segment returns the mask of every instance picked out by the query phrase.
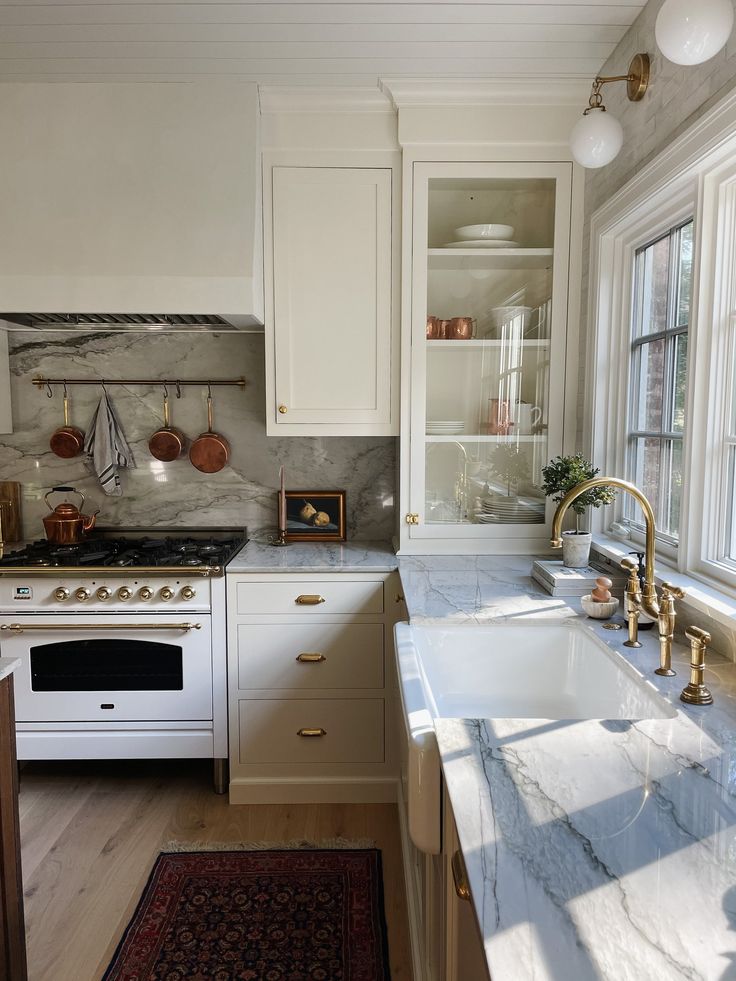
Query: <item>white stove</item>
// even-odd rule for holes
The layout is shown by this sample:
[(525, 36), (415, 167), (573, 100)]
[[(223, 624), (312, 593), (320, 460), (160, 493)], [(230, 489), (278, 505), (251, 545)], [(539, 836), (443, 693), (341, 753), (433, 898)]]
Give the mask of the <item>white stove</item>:
[(226, 790), (227, 706), (224, 566), (247, 540), (244, 533), (200, 532), (194, 536), (187, 530), (187, 539), (164, 533), (120, 537), (120, 531), (93, 537), (77, 548), (66, 546), (62, 551), (41, 541), (0, 558), (0, 649), (3, 655), (22, 660), (15, 676), (18, 759), (212, 758), (215, 762), (215, 786), (220, 793)]

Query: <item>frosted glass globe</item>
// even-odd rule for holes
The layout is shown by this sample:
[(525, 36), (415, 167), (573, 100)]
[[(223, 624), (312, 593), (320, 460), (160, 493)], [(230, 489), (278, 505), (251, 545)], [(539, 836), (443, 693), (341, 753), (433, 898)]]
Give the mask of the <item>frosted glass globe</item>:
[(656, 42), (663, 55), (674, 64), (690, 66), (704, 63), (716, 55), (728, 41), (734, 23), (734, 12), (732, 0), (665, 0), (657, 16), (655, 27)]
[(570, 135), (569, 143), (574, 159), (585, 168), (592, 169), (599, 168), (608, 164), (618, 155), (623, 143), (623, 130), (619, 121), (608, 112), (602, 109), (591, 109), (587, 114), (582, 116), (575, 125)]

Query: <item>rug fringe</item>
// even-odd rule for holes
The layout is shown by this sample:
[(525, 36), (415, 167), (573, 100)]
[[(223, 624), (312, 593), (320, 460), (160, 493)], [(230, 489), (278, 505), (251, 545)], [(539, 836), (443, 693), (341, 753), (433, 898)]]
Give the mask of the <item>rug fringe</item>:
[(352, 850), (376, 848), (375, 840), (368, 838), (348, 839), (340, 837), (333, 837), (316, 840), (294, 839), (287, 841), (236, 841), (232, 842), (212, 841), (185, 841), (171, 840), (160, 845), (160, 852), (181, 853), (205, 851), (250, 851), (283, 850)]

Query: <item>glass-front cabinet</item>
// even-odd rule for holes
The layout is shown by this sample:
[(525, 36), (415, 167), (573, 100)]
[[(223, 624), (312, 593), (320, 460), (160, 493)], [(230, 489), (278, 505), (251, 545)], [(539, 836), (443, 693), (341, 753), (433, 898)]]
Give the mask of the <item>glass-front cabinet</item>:
[(552, 510), (541, 489), (543, 465), (562, 450), (568, 297), (571, 165), (562, 163), (420, 163), (414, 163), (413, 190), (410, 512), (406, 515), (410, 541), (480, 539), (497, 544), (499, 551), (528, 550), (547, 539)]

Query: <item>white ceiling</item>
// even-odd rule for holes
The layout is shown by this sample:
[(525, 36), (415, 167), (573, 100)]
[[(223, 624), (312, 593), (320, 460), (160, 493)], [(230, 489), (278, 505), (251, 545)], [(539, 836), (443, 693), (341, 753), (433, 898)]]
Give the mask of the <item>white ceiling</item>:
[(272, 83), (327, 85), (375, 85), (380, 77), (494, 78), (503, 77), (593, 77), (647, 0), (535, 0), (465, 0), (385, 2), (344, 2), (213, 0), (74, 0), (0, 0), (0, 80), (187, 80), (195, 78), (227, 78)]

